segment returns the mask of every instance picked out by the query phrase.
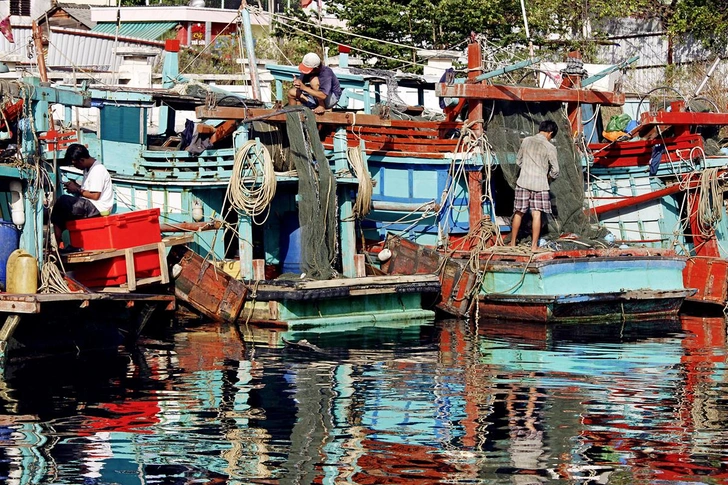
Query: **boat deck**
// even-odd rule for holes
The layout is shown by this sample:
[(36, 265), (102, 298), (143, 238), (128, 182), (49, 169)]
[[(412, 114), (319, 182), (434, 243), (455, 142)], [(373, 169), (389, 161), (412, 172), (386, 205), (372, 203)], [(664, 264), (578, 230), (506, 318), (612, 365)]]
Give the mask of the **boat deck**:
[(135, 302), (151, 302), (166, 303), (166, 310), (175, 310), (175, 295), (144, 294), (134, 293), (87, 293), (79, 292), (74, 293), (26, 294), (16, 294), (0, 293), (0, 312), (12, 314), (39, 314), (46, 311), (52, 311), (53, 307), (62, 304), (74, 303), (84, 307), (97, 302), (122, 302), (129, 306), (133, 306)]

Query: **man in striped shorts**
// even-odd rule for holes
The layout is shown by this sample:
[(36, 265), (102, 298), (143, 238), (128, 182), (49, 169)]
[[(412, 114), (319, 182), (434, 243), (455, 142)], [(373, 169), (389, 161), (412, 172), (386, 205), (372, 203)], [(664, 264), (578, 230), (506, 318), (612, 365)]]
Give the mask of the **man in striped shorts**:
[(510, 246), (515, 246), (523, 216), (530, 207), (532, 218), (532, 236), (531, 251), (537, 251), (538, 243), (541, 226), (541, 212), (551, 213), (551, 206), (549, 194), (549, 183), (558, 176), (559, 170), (556, 147), (550, 142), (559, 130), (557, 125), (553, 120), (543, 120), (539, 126), (539, 133), (524, 139), (517, 155), (516, 163), (521, 169), (517, 182), (515, 191), (514, 214), (512, 220), (512, 226)]

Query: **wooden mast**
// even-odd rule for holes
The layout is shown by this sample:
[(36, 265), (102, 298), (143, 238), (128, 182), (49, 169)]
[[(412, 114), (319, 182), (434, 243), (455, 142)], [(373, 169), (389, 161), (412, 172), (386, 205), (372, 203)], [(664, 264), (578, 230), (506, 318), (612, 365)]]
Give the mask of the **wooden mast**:
[(32, 34), (36, 55), (40, 77), (42, 82), (48, 82), (48, 78), (46, 66), (46, 60), (45, 58), (46, 52), (41, 29), (34, 19), (32, 22)]

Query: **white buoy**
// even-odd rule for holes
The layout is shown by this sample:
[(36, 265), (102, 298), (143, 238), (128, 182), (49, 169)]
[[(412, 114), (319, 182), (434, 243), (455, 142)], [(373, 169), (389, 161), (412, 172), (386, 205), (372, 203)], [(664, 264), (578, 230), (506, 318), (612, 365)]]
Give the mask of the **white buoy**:
[(386, 262), (387, 261), (391, 258), (392, 254), (390, 250), (387, 248), (385, 248), (380, 251), (378, 255), (378, 259), (382, 262)]
[(11, 197), (10, 203), (11, 217), (12, 221), (18, 228), (22, 228), (25, 223), (24, 202), (23, 198), (22, 183), (18, 180), (13, 180), (9, 182), (10, 199)]

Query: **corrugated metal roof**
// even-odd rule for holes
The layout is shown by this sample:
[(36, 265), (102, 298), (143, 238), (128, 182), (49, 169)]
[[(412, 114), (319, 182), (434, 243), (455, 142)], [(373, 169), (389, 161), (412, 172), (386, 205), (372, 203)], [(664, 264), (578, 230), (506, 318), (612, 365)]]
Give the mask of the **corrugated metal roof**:
[[(72, 68), (72, 67), (93, 70), (107, 70), (114, 64), (114, 50), (130, 47), (146, 47), (153, 51), (161, 52), (163, 48), (163, 43), (144, 39), (140, 39), (136, 42), (132, 39), (120, 37), (117, 42), (113, 36), (105, 34), (94, 34), (89, 31), (85, 31), (70, 29), (52, 29), (46, 64), (50, 70), (55, 67)], [(28, 63), (27, 46), (31, 36), (31, 30), (27, 28), (13, 29), (15, 44), (8, 43), (4, 36), (0, 36), (0, 61)]]
[[(179, 23), (175, 22), (122, 22), (119, 28), (119, 35), (122, 36), (146, 39), (154, 40), (159, 38), (164, 34), (175, 27)], [(98, 23), (91, 31), (110, 34), (116, 34), (116, 23), (108, 22)]]

